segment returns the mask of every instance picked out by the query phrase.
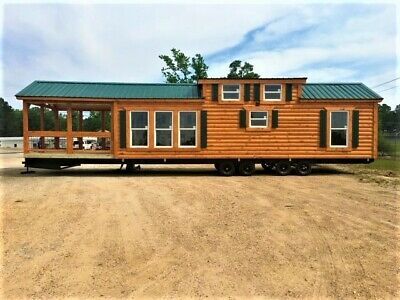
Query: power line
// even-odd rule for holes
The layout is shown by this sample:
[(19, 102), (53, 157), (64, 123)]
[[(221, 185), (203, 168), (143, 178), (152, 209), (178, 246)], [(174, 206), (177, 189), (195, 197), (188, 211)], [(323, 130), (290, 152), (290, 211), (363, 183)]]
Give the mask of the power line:
[(379, 93), (393, 89), (399, 86), (393, 86), (393, 87), (379, 91), (378, 93)]
[(373, 87), (372, 88), (380, 87), (381, 86), (386, 84), (397, 80), (400, 79), (400, 77), (396, 77), (398, 78), (395, 78), (389, 81), (385, 82), (384, 82)]

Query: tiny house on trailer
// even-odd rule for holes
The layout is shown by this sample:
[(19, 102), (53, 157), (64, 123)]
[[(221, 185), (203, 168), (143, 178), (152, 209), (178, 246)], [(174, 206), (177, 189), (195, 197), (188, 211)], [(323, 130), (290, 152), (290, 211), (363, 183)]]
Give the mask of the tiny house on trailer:
[[(24, 163), (26, 167), (57, 169), (85, 164), (115, 163), (126, 164), (128, 170), (132, 170), (135, 164), (165, 164), (195, 163), (214, 164), (221, 175), (251, 175), (255, 169), (255, 164), (261, 164), (263, 168), (276, 170), (277, 174), (286, 175), (293, 171), (303, 176), (310, 173), (312, 163), (370, 163), (377, 157), (378, 121), (378, 104), (383, 98), (361, 83), (306, 83), (306, 78), (269, 78), (247, 79), (208, 78), (199, 80), (197, 84), (158, 84), (34, 81), (15, 96), (23, 102)], [(83, 114), (88, 111), (101, 111), (101, 131), (83, 131)], [(31, 129), (29, 123), (29, 108), (36, 105), (40, 111), (40, 129)], [(83, 137), (96, 137), (109, 146), (96, 149), (87, 149), (82, 146)], [(54, 138), (54, 147), (33, 149), (28, 141), (35, 137), (41, 139)], [(52, 129), (45, 123), (45, 112), (53, 111), (54, 117)], [(60, 112), (64, 112), (66, 123), (65, 129), (60, 127)], [(105, 125), (107, 115), (111, 124), (108, 131)], [(58, 141), (66, 138), (66, 144), (63, 148)], [(74, 138), (79, 140), (79, 146), (74, 148)], [(73, 118), (78, 118), (77, 126), (73, 127)]]

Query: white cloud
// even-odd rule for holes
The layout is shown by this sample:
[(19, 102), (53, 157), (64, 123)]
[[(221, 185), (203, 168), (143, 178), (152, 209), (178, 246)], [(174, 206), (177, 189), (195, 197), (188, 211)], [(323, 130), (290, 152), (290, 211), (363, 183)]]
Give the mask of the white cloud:
[[(158, 56), (173, 47), (179, 48), (189, 55), (199, 53), (206, 55), (237, 45), (246, 33), (273, 20), (270, 26), (255, 34), (254, 43), (257, 47), (245, 48), (238, 57), (226, 56), (223, 60), (210, 66), (210, 76), (225, 76), (230, 62), (235, 58), (251, 62), (262, 76), (307, 76), (313, 81), (364, 81), (371, 86), (394, 78), (395, 66), (384, 69), (380, 75), (369, 72), (364, 73), (349, 64), (354, 61), (376, 64), (389, 57), (396, 57), (395, 48), (396, 37), (393, 24), (395, 19), (393, 6), (378, 5), (373, 12), (350, 14), (343, 5), (270, 5), (264, 4), (168, 5), (164, 4), (76, 5), (13, 5), (4, 5), (3, 67), (4, 73), (4, 85), (3, 94), (9, 102), (14, 94), (35, 79), (152, 82), (162, 80), (160, 71), (162, 63)], [(314, 26), (312, 34), (305, 36), (289, 47), (269, 47), (263, 51), (262, 44), (272, 45), (268, 41), (279, 39), (302, 28)], [(373, 6), (358, 4), (362, 8)], [(388, 97), (389, 103), (396, 99)], [(18, 103), (11, 101), (14, 106)]]

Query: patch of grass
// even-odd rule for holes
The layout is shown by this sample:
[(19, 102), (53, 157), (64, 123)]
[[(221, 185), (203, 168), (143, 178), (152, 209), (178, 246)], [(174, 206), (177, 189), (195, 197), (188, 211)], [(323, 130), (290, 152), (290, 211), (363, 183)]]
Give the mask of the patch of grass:
[(398, 173), (400, 173), (400, 160), (398, 159), (391, 159), (379, 158), (370, 164), (364, 165), (366, 168), (371, 169), (379, 170), (392, 171)]

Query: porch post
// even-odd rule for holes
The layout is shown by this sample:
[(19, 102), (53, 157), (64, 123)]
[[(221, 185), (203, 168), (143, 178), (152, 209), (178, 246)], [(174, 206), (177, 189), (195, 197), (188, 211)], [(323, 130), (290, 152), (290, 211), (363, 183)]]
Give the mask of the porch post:
[(111, 131), (112, 143), (111, 141), (112, 152), (114, 156), (117, 156), (119, 148), (119, 126), (118, 113), (118, 109), (117, 102), (115, 101), (113, 101), (111, 115), (112, 113), (111, 122), (112, 127), (111, 129), (112, 133)]
[[(105, 112), (103, 109), (101, 112), (101, 131), (104, 132), (105, 132)], [(101, 139), (102, 149), (105, 149), (106, 145), (106, 139), (104, 138)]]
[[(59, 115), (59, 111), (57, 109), (53, 109), (54, 119), (54, 123), (55, 125), (54, 129), (55, 131), (59, 131), (60, 130)], [(59, 144), (60, 139), (59, 137), (55, 137), (54, 140), (54, 145), (55, 149), (59, 149), (60, 143)]]
[(68, 154), (72, 154), (73, 152), (73, 144), (72, 125), (72, 109), (69, 105), (67, 112), (67, 152)]
[[(45, 109), (43, 105), (41, 106), (40, 107), (40, 131), (44, 131), (45, 127), (44, 125), (45, 119)], [(44, 136), (40, 136), (40, 148), (44, 149), (45, 147), (45, 138)]]
[[(81, 110), (79, 110), (79, 118), (78, 131), (83, 131), (83, 111)], [(79, 143), (79, 149), (82, 150), (83, 148), (83, 137), (79, 137), (78, 139)]]
[(23, 147), (24, 153), (28, 153), (29, 151), (29, 110), (30, 104), (25, 101), (23, 101), (23, 140), (24, 142)]

